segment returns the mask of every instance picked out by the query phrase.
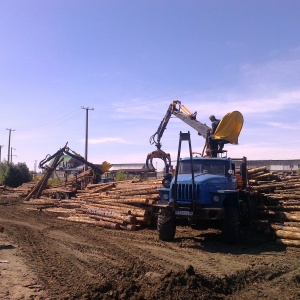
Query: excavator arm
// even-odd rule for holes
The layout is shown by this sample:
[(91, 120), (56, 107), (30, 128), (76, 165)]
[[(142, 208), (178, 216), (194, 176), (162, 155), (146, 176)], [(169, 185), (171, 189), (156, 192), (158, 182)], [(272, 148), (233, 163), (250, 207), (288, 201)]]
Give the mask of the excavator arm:
[[(164, 152), (161, 148), (162, 144), (160, 142), (165, 130), (172, 115), (178, 118), (198, 132), (198, 135), (202, 136), (206, 141), (202, 152), (203, 156), (206, 149), (206, 155), (211, 155), (211, 150), (209, 147), (208, 139), (212, 128), (201, 122), (196, 119), (197, 112), (192, 113), (178, 100), (174, 100), (169, 106), (166, 113), (157, 130), (150, 138), (149, 142), (157, 147), (157, 149), (147, 155), (146, 163), (147, 169), (155, 169), (153, 165), (153, 159), (155, 158), (162, 159), (166, 165), (171, 165), (171, 159), (170, 154)], [(214, 139), (215, 139), (222, 144), (227, 143), (237, 144), (239, 135), (243, 125), (243, 117), (241, 113), (237, 111), (229, 112), (223, 117), (218, 126), (214, 135)]]
[(211, 128), (204, 124), (196, 120), (196, 112), (192, 113), (178, 100), (174, 100), (169, 106), (166, 113), (157, 130), (150, 138), (149, 142), (157, 147), (157, 150), (152, 152), (147, 155), (146, 163), (147, 169), (155, 169), (153, 165), (153, 159), (155, 158), (162, 159), (166, 165), (167, 164), (171, 165), (171, 161), (170, 154), (166, 153), (161, 149), (161, 145), (162, 146), (160, 141), (162, 137), (170, 119), (173, 115), (180, 119), (188, 125), (195, 129), (198, 133), (200, 135), (206, 138), (207, 133)]

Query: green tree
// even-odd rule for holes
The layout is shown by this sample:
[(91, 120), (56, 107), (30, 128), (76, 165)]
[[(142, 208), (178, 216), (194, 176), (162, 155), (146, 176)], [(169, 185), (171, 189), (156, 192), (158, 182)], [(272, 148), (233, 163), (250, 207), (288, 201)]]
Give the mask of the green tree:
[(32, 180), (32, 176), (26, 164), (24, 163), (13, 164), (13, 163), (8, 164), (6, 163), (0, 163), (0, 183), (11, 187), (17, 187), (23, 184)]
[(126, 175), (124, 171), (123, 170), (119, 170), (116, 172), (115, 181), (122, 181), (126, 180)]

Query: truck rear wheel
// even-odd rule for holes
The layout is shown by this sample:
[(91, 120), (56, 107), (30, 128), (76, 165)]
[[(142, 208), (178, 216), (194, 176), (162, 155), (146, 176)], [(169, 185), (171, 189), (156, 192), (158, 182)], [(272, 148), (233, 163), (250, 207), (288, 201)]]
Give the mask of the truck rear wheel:
[(174, 239), (176, 230), (176, 226), (175, 217), (173, 213), (169, 212), (161, 211), (159, 215), (158, 214), (157, 227), (158, 231), (159, 239), (163, 241), (169, 241)]
[(230, 244), (234, 244), (238, 242), (239, 230), (239, 215), (238, 208), (236, 207), (231, 206), (228, 206), (224, 207), (224, 214), (223, 233), (223, 241), (226, 243)]

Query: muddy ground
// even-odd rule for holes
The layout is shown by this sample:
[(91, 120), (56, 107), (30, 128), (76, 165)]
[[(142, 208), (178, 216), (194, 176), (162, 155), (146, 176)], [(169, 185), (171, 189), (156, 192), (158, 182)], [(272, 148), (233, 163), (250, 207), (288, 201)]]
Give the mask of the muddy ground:
[(7, 201), (0, 203), (0, 227), (4, 225), (4, 233), (0, 233), (0, 299), (153, 299), (300, 299), (300, 249), (275, 245), (273, 237), (250, 229), (243, 230), (239, 244), (235, 245), (222, 244), (219, 227), (194, 229), (187, 226), (177, 227), (176, 239), (172, 242), (163, 242), (158, 240), (156, 228), (147, 228), (136, 231), (110, 230), (91, 225), (76, 223), (58, 219), (58, 214), (30, 209), (20, 202)]

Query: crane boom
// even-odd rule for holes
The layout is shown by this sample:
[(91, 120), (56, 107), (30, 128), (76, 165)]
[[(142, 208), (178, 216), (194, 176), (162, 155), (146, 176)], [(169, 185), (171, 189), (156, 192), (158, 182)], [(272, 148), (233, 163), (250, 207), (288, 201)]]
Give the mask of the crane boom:
[[(197, 112), (192, 113), (178, 100), (174, 100), (169, 106), (166, 113), (157, 130), (150, 138), (149, 142), (157, 147), (157, 150), (148, 154), (146, 162), (146, 166), (150, 169), (155, 169), (152, 162), (155, 157), (164, 160), (165, 164), (171, 165), (171, 160), (170, 155), (161, 150), (161, 145), (160, 141), (171, 117), (173, 115), (178, 118), (198, 132), (198, 135), (202, 136), (206, 141), (202, 154), (202, 156), (206, 148), (206, 155), (212, 155), (212, 149), (209, 149), (210, 145), (209, 141), (211, 129), (212, 128), (201, 122), (196, 119)], [(220, 122), (214, 134), (214, 138), (220, 146), (220, 151), (223, 149), (224, 143), (228, 143), (237, 144), (239, 134), (243, 125), (243, 117), (241, 113), (236, 110), (225, 115)]]
[(211, 129), (211, 128), (206, 125), (207, 124), (202, 123), (195, 119), (191, 118), (191, 116), (179, 111), (174, 111), (173, 113), (176, 117), (180, 119), (188, 125), (197, 131), (199, 135), (203, 136), (203, 138), (206, 138), (207, 132), (207, 131)]

